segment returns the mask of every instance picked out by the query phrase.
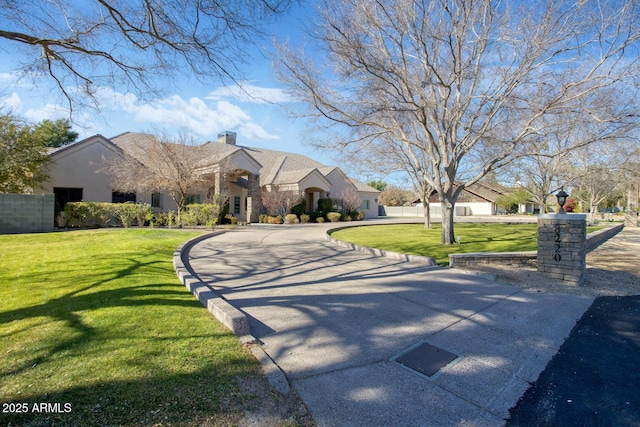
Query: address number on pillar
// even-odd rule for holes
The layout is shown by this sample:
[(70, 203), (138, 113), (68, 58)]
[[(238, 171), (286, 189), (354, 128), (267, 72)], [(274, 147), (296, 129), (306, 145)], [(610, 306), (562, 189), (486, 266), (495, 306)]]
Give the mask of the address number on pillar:
[(560, 252), (561, 244), (560, 246), (561, 241), (560, 230), (560, 225), (556, 223), (554, 230), (554, 259), (556, 262), (560, 262), (562, 258)]

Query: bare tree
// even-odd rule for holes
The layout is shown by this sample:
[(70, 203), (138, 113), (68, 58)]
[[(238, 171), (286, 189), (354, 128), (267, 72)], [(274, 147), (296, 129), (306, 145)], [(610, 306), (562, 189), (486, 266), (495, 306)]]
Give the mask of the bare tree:
[(234, 76), (240, 71), (239, 63), (247, 58), (247, 45), (255, 41), (265, 23), (288, 8), (290, 0), (178, 0), (166, 1), (134, 0), (88, 0), (80, 2), (65, 0), (44, 0), (22, 1), (0, 0), (0, 38), (10, 42), (7, 46), (9, 58), (22, 60), (21, 68), (29, 74), (44, 74), (53, 79), (71, 107), (81, 98), (72, 87), (92, 98), (100, 85), (126, 84), (135, 87), (141, 96), (156, 88), (151, 83), (152, 77), (161, 76), (165, 85), (167, 76), (188, 70), (199, 76), (225, 80)]
[(334, 200), (334, 203), (338, 204), (341, 212), (345, 213), (347, 215), (351, 215), (352, 212), (356, 212), (362, 205), (362, 199), (358, 193), (355, 187), (351, 186), (345, 188), (339, 193), (338, 198)]
[(618, 148), (611, 145), (597, 144), (572, 153), (572, 167), (570, 181), (574, 188), (572, 195), (587, 206), (589, 211), (589, 223), (595, 223), (595, 216), (598, 212), (600, 204), (616, 192), (620, 192), (627, 187), (623, 177), (623, 166), (627, 156), (621, 156)]
[(292, 207), (301, 202), (303, 198), (303, 194), (298, 191), (281, 189), (277, 186), (272, 186), (269, 191), (262, 191), (261, 196), (262, 204), (269, 214), (278, 214), (283, 216), (290, 212)]
[[(638, 12), (635, 1), (562, 1), (506, 2), (486, 0), (347, 0), (341, 1), (323, 0), (321, 4), (321, 19), (313, 35), (318, 46), (305, 46), (314, 56), (306, 56), (302, 50), (284, 46), (278, 64), (280, 78), (289, 84), (292, 93), (310, 107), (305, 113), (317, 119), (319, 124), (349, 130), (342, 138), (325, 138), (317, 144), (326, 148), (374, 151), (382, 145), (424, 189), (432, 188), (438, 196), (443, 212), (442, 243), (454, 244), (453, 216), (456, 200), (464, 188), (478, 181), (489, 172), (527, 153), (527, 143), (545, 131), (541, 117), (561, 111), (575, 111), (582, 122), (621, 120), (635, 113), (622, 110), (614, 117), (605, 117), (608, 106), (586, 102), (602, 90), (619, 91), (638, 74)], [(394, 141), (396, 149), (388, 151), (389, 141)]]
[(378, 198), (379, 204), (387, 206), (405, 206), (410, 202), (411, 192), (407, 190), (396, 185), (391, 185), (379, 194)]
[[(172, 140), (165, 136), (156, 137), (151, 135), (146, 136), (130, 143), (120, 151), (120, 156), (115, 156), (111, 159), (105, 159), (107, 165), (104, 171), (110, 175), (113, 188), (117, 191), (124, 192), (131, 192), (144, 191), (168, 194), (177, 206), (178, 214), (178, 221), (190, 194), (207, 191), (214, 186), (213, 178), (211, 174), (203, 172), (203, 167), (209, 166), (203, 163), (204, 156), (203, 147), (196, 145), (194, 140), (188, 136), (180, 136)], [(224, 201), (216, 200), (219, 204), (224, 204)]]

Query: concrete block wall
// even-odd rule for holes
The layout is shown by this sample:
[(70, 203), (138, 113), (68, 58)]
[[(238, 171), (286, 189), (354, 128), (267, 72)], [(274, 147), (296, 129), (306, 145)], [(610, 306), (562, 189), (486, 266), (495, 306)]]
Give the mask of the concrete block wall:
[(55, 211), (54, 210), (55, 199), (53, 194), (32, 195), (26, 194), (0, 194), (0, 234), (17, 233), (48, 232), (54, 230)]

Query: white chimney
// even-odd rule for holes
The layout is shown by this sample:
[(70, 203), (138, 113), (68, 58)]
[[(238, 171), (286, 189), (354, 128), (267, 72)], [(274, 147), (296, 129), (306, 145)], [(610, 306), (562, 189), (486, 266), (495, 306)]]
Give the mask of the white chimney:
[(234, 132), (229, 131), (225, 131), (218, 134), (218, 142), (220, 143), (232, 145), (236, 145), (236, 133)]

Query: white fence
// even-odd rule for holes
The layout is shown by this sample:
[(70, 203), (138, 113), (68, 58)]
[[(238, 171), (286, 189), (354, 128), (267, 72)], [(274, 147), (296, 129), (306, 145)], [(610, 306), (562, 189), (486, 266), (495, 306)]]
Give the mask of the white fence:
[[(379, 206), (379, 216), (409, 217), (424, 217), (424, 207), (412, 207), (414, 206), (401, 207)], [(472, 215), (471, 209), (466, 206), (455, 206), (455, 216), (467, 216)], [(432, 205), (430, 208), (430, 218), (442, 218), (442, 213), (441, 206), (437, 205)]]

